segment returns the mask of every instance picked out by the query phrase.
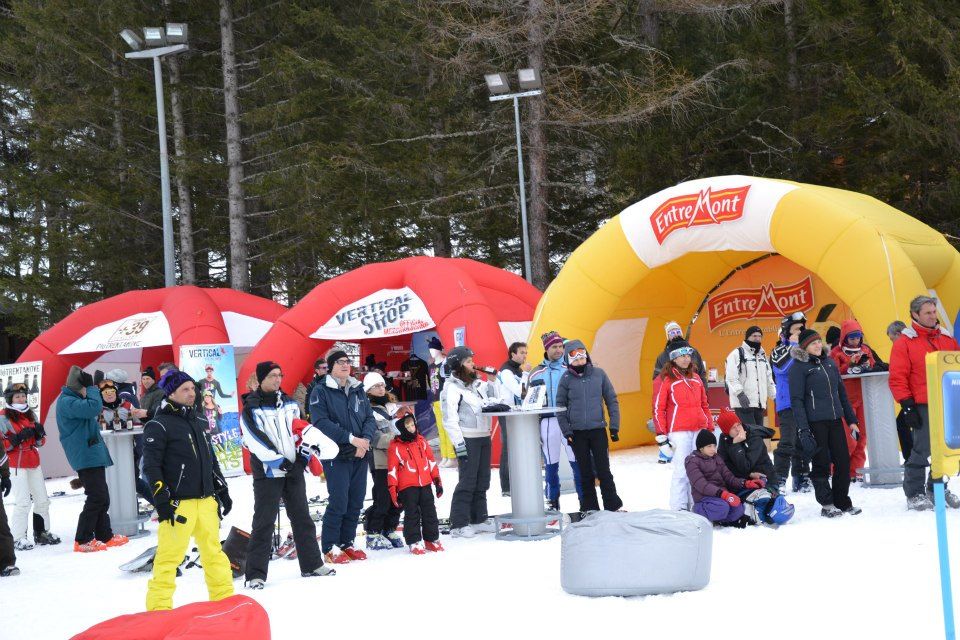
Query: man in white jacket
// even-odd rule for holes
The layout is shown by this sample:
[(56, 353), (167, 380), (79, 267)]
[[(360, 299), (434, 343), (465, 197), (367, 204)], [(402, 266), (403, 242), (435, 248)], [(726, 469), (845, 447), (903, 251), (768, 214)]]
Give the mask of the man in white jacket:
[(745, 333), (745, 341), (728, 355), (725, 364), (725, 381), (730, 400), (730, 404), (743, 424), (763, 426), (766, 412), (767, 400), (776, 396), (776, 388), (773, 378), (771, 365), (762, 347), (762, 330), (756, 325), (748, 327)]
[[(513, 342), (508, 349), (508, 359), (501, 367), (497, 376), (500, 392), (500, 401), (510, 406), (519, 406), (522, 401), (531, 366), (527, 361), (527, 344), (523, 342)], [(501, 449), (499, 463), (499, 473), (502, 496), (510, 496), (506, 419), (501, 416), (498, 420), (501, 440)]]

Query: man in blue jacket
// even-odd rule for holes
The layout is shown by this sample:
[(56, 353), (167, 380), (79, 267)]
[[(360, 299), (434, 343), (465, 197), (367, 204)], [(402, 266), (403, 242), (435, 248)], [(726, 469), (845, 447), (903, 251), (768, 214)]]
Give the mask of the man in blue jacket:
[(776, 400), (777, 423), (780, 430), (780, 439), (777, 448), (774, 452), (774, 465), (778, 480), (778, 491), (785, 489), (787, 474), (792, 470), (794, 492), (809, 492), (812, 488), (809, 481), (809, 461), (803, 458), (797, 439), (797, 427), (792, 410), (788, 379), (789, 371), (795, 361), (790, 354), (791, 347), (796, 346), (799, 333), (805, 329), (806, 317), (802, 312), (797, 312), (784, 317), (781, 322), (780, 341), (771, 353), (771, 361), (776, 387)]
[[(559, 463), (561, 452), (565, 454), (570, 464), (573, 474), (578, 497), (582, 500), (582, 494), (580, 472), (573, 450), (562, 434), (557, 418), (551, 414), (544, 414), (540, 420), (542, 453), (545, 459), (546, 496), (551, 509), (559, 510), (560, 483), (559, 474)], [(545, 352), (543, 362), (532, 371), (529, 377), (529, 386), (531, 390), (537, 386), (545, 386), (546, 390), (545, 406), (556, 406), (557, 390), (561, 379), (566, 371), (563, 339), (555, 330), (541, 335)]]
[[(365, 493), (371, 441), (377, 430), (374, 414), (361, 382), (350, 376), (350, 359), (344, 351), (337, 349), (327, 355), (328, 373), (315, 387), (309, 399), (311, 421), (322, 433), (339, 445), (340, 453), (335, 459), (323, 462), (329, 499), (322, 521), (321, 546), (326, 561), (337, 564), (366, 559), (365, 553), (353, 546)], [(335, 546), (339, 547), (339, 552), (334, 551)]]
[(113, 463), (100, 432), (97, 419), (102, 409), (102, 400), (98, 387), (94, 385), (92, 376), (76, 366), (72, 366), (57, 402), (56, 414), (60, 440), (69, 463), (77, 473), (85, 491), (86, 499), (78, 520), (74, 548), (74, 552), (92, 552), (126, 544), (128, 540), (126, 536), (113, 533), (108, 512), (110, 501), (104, 470)]

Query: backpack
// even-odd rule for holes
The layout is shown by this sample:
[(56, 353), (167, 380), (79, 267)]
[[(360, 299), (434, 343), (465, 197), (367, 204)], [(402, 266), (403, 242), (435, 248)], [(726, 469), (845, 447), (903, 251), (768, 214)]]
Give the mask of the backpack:
[[(746, 361), (743, 348), (742, 346), (737, 348), (739, 359), (737, 370), (738, 374), (742, 373), (743, 367)], [(730, 393), (726, 381), (724, 381), (724, 391), (729, 397)]]

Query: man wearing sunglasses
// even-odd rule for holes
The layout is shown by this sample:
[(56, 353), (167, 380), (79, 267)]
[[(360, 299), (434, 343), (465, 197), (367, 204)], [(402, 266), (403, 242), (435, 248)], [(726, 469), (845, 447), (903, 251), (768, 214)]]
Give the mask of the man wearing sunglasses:
[(599, 479), (604, 511), (617, 511), (624, 505), (617, 493), (609, 462), (604, 403), (610, 418), (609, 426), (611, 441), (619, 441), (620, 414), (616, 393), (606, 373), (593, 365), (584, 344), (578, 340), (570, 340), (565, 345), (565, 351), (568, 361), (568, 371), (560, 381), (557, 392), (557, 407), (564, 407), (568, 411), (558, 413), (557, 418), (564, 436), (572, 446), (581, 473), (582, 491), (580, 509), (582, 513), (600, 510), (596, 492), (595, 479)]
[(794, 362), (790, 353), (792, 346), (797, 346), (799, 333), (806, 328), (806, 316), (801, 312), (796, 312), (782, 318), (778, 344), (771, 353), (771, 362), (776, 388), (775, 401), (780, 438), (777, 448), (774, 452), (774, 464), (779, 485), (777, 489), (781, 491), (785, 488), (788, 473), (792, 473), (793, 481), (792, 488), (794, 492), (809, 492), (813, 490), (809, 480), (810, 462), (803, 457), (798, 441), (797, 428), (792, 409), (788, 378), (789, 371)]

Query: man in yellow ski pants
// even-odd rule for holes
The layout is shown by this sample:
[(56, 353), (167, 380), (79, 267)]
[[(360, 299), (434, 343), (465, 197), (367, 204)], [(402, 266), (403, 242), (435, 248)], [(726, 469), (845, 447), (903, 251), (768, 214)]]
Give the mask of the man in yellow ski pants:
[(164, 390), (165, 397), (155, 415), (144, 427), (143, 469), (154, 495), (157, 514), (160, 523), (153, 575), (147, 586), (146, 610), (172, 609), (177, 567), (181, 564), (192, 537), (196, 540), (210, 599), (219, 600), (234, 594), (230, 562), (222, 550), (219, 538), (220, 518), (229, 512), (232, 506), (227, 487), (205, 430), (207, 421), (194, 413), (195, 383), (186, 373), (174, 370), (166, 373), (157, 384)]

